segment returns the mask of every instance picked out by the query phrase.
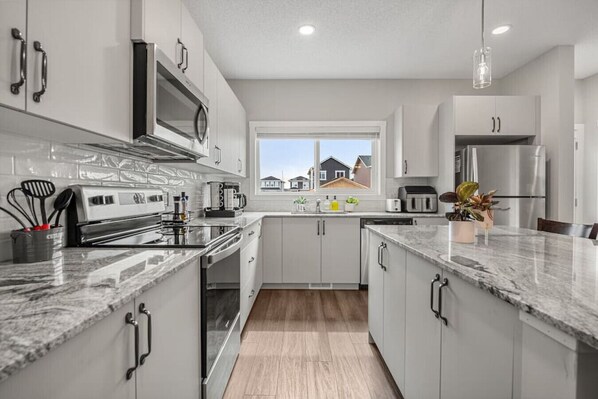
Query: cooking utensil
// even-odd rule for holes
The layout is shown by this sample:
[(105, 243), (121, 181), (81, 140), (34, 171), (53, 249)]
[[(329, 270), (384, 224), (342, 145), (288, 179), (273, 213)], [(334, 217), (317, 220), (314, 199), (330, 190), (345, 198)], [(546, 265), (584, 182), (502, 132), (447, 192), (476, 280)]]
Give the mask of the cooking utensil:
[(56, 190), (55, 185), (51, 182), (43, 180), (27, 180), (22, 182), (21, 183), (21, 188), (29, 195), (40, 200), (40, 205), (43, 225), (42, 226), (43, 229), (49, 229), (50, 227), (48, 223), (48, 220), (45, 207), (45, 200), (50, 197), (54, 194)]
[(29, 206), (29, 198), (24, 194), (22, 189), (20, 188), (15, 188), (9, 191), (6, 198), (8, 203), (14, 208), (28, 221), (31, 226), (35, 226), (36, 224), (26, 211), (24, 207), (20, 204), (16, 197), (16, 192), (22, 192)]
[(64, 190), (55, 198), (53, 206), (54, 206), (54, 210), (51, 213), (48, 219), (48, 223), (51, 223), (54, 215), (57, 214), (54, 225), (54, 227), (58, 227), (59, 221), (61, 214), (69, 205), (74, 195), (72, 189), (68, 188)]
[(9, 215), (19, 223), (23, 228), (23, 230), (28, 231), (30, 230), (17, 216), (8, 210), (2, 207), (0, 207), (0, 210), (3, 211)]

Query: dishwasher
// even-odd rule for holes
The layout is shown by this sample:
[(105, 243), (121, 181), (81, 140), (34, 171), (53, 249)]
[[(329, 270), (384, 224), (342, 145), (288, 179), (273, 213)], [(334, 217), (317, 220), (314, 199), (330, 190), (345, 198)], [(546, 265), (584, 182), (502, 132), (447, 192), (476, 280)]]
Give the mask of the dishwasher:
[(360, 234), (361, 232), (360, 244), (361, 248), (360, 253), (360, 269), (361, 273), (360, 280), (360, 288), (365, 288), (368, 284), (368, 272), (370, 233), (366, 226), (369, 225), (413, 225), (413, 218), (407, 218), (393, 217), (391, 218), (364, 218), (360, 219)]

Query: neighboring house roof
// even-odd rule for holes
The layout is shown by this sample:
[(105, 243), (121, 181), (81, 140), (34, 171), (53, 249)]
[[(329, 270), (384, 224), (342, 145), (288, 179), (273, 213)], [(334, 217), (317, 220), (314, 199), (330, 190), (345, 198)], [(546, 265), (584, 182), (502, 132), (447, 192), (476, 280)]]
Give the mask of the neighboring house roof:
[(296, 177), (289, 180), (290, 181), (308, 181), (309, 179), (303, 176), (298, 176)]
[(371, 155), (359, 155), (352, 170), (354, 174), (356, 169), (357, 169), (360, 162), (367, 168), (371, 168)]
[(282, 180), (273, 176), (269, 176), (261, 179), (262, 180), (269, 180), (282, 181)]
[(349, 188), (368, 189), (368, 187), (358, 183), (345, 177), (340, 177), (321, 185), (320, 188)]
[(346, 164), (343, 162), (332, 156), (329, 156), (329, 157), (321, 162), (320, 161), (320, 165), (321, 165), (329, 161), (329, 160), (333, 160), (341, 164), (347, 168), (347, 169), (351, 170), (351, 167)]

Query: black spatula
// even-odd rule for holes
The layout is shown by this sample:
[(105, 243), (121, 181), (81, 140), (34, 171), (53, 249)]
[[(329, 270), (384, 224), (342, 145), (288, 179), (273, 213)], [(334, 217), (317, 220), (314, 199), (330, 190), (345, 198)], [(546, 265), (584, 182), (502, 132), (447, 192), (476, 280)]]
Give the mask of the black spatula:
[(40, 201), (40, 205), (42, 217), (42, 229), (49, 229), (47, 214), (46, 215), (45, 200), (54, 194), (56, 190), (55, 185), (51, 182), (43, 180), (27, 180), (22, 182), (21, 183), (21, 187), (27, 194), (34, 198), (38, 198)]

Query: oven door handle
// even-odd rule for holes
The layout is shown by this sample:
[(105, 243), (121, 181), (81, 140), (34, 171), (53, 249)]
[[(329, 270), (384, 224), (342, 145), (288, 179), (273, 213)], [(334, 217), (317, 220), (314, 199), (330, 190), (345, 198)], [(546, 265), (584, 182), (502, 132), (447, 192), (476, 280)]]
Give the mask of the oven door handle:
[(207, 260), (206, 264), (206, 268), (210, 267), (214, 264), (224, 259), (232, 254), (239, 249), (243, 236), (241, 233), (230, 240), (221, 245), (219, 248), (223, 248), (223, 249), (210, 254), (205, 256)]

